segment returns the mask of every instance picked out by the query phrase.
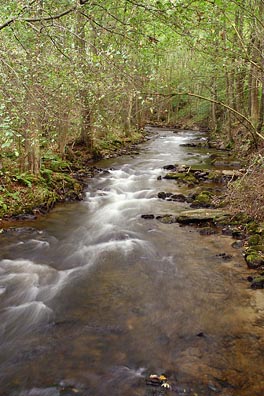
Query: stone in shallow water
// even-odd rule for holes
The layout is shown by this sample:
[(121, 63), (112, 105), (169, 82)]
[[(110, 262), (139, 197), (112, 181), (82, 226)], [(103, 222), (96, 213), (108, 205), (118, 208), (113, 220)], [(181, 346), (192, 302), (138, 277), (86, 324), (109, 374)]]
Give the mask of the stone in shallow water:
[(244, 245), (244, 241), (240, 240), (241, 241), (235, 241), (232, 245), (233, 248), (238, 249), (243, 247)]
[(178, 166), (176, 165), (169, 164), (171, 165), (167, 165), (163, 166), (163, 169), (168, 170), (176, 170)]
[(248, 277), (248, 279), (251, 283), (251, 288), (254, 289), (263, 289), (264, 287), (264, 275), (259, 275), (261, 276), (252, 277)]
[(141, 218), (146, 219), (153, 219), (156, 217), (152, 214), (143, 214), (142, 213)]
[(156, 219), (162, 223), (166, 224), (170, 224), (178, 222), (177, 221), (177, 220), (176, 216), (172, 215), (159, 215), (161, 216), (157, 216)]
[(172, 193), (166, 192), (159, 192), (158, 194), (158, 198), (165, 200), (166, 199), (172, 196)]
[(215, 256), (223, 260), (227, 261), (232, 259), (233, 257), (232, 255), (225, 253), (222, 253), (218, 254)]
[(179, 193), (180, 194), (174, 194), (170, 196), (170, 198), (172, 201), (181, 202), (187, 202), (188, 198), (184, 195)]
[(217, 230), (211, 227), (205, 227), (203, 228), (199, 231), (200, 235), (213, 235), (217, 234)]

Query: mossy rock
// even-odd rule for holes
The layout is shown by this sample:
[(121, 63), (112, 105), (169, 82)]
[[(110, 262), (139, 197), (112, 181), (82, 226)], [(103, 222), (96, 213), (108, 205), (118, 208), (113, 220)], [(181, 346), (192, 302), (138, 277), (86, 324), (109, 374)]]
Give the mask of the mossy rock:
[(164, 177), (164, 179), (174, 180), (181, 181), (181, 182), (190, 184), (192, 183), (196, 183), (198, 182), (196, 178), (192, 174), (184, 172), (168, 172)]
[(261, 253), (251, 250), (253, 251), (248, 251), (245, 256), (245, 260), (249, 269), (255, 269), (259, 268), (264, 265), (264, 255)]
[(210, 171), (207, 177), (209, 181), (217, 183), (221, 182), (222, 178), (222, 173), (218, 171)]
[(164, 179), (176, 180), (180, 180), (184, 179), (184, 178), (186, 174), (184, 173), (174, 172), (171, 172), (167, 173), (164, 177)]
[(211, 205), (212, 201), (212, 194), (208, 191), (202, 191), (202, 192), (196, 195), (194, 200), (192, 204), (192, 206), (197, 206), (208, 207)]
[(177, 221), (182, 224), (200, 224), (205, 223), (218, 224), (218, 219), (227, 216), (229, 216), (229, 214), (222, 211), (223, 210), (211, 209), (196, 209), (194, 210), (187, 210), (183, 212), (179, 217), (178, 215)]
[(257, 276), (252, 279), (251, 284), (251, 288), (254, 289), (263, 289), (264, 287), (264, 276), (262, 275), (258, 276)]

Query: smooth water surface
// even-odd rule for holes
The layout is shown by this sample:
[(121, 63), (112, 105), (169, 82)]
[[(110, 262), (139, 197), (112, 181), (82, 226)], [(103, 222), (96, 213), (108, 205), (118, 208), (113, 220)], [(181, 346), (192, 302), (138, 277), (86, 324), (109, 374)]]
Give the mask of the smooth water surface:
[[(166, 373), (173, 388), (171, 394), (181, 395), (264, 396), (263, 327), (264, 300), (262, 291), (250, 291), (246, 280), (247, 271), (241, 252), (232, 248), (232, 238), (220, 235), (202, 236), (193, 228), (141, 219), (141, 214), (177, 213), (187, 208), (189, 204), (161, 201), (156, 197), (159, 191), (177, 192), (181, 189), (174, 181), (156, 179), (165, 172), (161, 167), (173, 163), (206, 165), (210, 152), (180, 146), (198, 134), (190, 131), (176, 133), (172, 131), (152, 129), (153, 137), (143, 148), (140, 155), (104, 161), (97, 165), (111, 169), (90, 180), (84, 202), (59, 206), (45, 218), (36, 221), (31, 227), (0, 235), (0, 254), (0, 395), (31, 396), (85, 395), (98, 396), (128, 396), (159, 395), (165, 392), (146, 386), (144, 378), (151, 373)], [(224, 252), (233, 256), (231, 261), (223, 261), (218, 255)]]

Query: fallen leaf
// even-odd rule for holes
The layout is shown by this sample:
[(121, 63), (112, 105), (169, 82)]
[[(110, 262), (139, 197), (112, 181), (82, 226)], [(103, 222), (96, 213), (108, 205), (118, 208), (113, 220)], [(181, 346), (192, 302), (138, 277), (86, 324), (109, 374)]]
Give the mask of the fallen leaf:
[(171, 387), (168, 383), (165, 382), (160, 386), (168, 389), (172, 388)]

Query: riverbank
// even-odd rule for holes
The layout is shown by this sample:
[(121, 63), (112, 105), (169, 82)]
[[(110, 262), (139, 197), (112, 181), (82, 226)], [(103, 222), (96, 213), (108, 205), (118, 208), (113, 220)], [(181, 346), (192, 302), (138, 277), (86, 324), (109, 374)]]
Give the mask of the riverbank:
[[(175, 195), (173, 185), (169, 183), (165, 190), (159, 192), (157, 196), (161, 201), (179, 202), (188, 204), (190, 208), (177, 215), (173, 211), (164, 215), (142, 214), (143, 219), (155, 219), (166, 224), (179, 223), (182, 227), (187, 225), (196, 227), (201, 235), (206, 236), (220, 234), (229, 236), (234, 239), (233, 248), (242, 250), (245, 261), (250, 273), (247, 278), (252, 289), (264, 289), (264, 224), (261, 220), (263, 213), (255, 213), (251, 210), (242, 211), (243, 207), (255, 205), (256, 210), (262, 210), (256, 197), (252, 201), (252, 194), (256, 193), (256, 188), (248, 191), (242, 190), (242, 196), (245, 201), (244, 206), (241, 205), (241, 198), (237, 197), (238, 203), (232, 201), (232, 197), (239, 194), (239, 186), (245, 184), (250, 180), (256, 187), (254, 178), (243, 162), (239, 161), (230, 150), (226, 150), (220, 143), (203, 138), (188, 142), (185, 146), (197, 151), (200, 155), (204, 149), (213, 149), (206, 164), (188, 166), (181, 164), (172, 163), (165, 165), (159, 179), (177, 184), (180, 191)], [(229, 260), (230, 256), (223, 252), (222, 260)], [(259, 193), (261, 201), (261, 190)]]
[(10, 227), (13, 222), (21, 221), (34, 220), (39, 216), (47, 214), (58, 203), (82, 200), (84, 196), (84, 190), (89, 180), (99, 173), (105, 171), (94, 165), (97, 160), (104, 158), (114, 158), (125, 154), (138, 155), (138, 145), (147, 139), (147, 131), (140, 131), (125, 139), (115, 140), (110, 142), (99, 150), (98, 149), (93, 157), (83, 145), (76, 145), (73, 147), (68, 147), (65, 159), (54, 153), (46, 154), (42, 159), (42, 163), (40, 174), (36, 176), (30, 173), (21, 173), (16, 169), (12, 168), (10, 163), (5, 167), (0, 170), (0, 178), (1, 182), (0, 193), (0, 228)]

